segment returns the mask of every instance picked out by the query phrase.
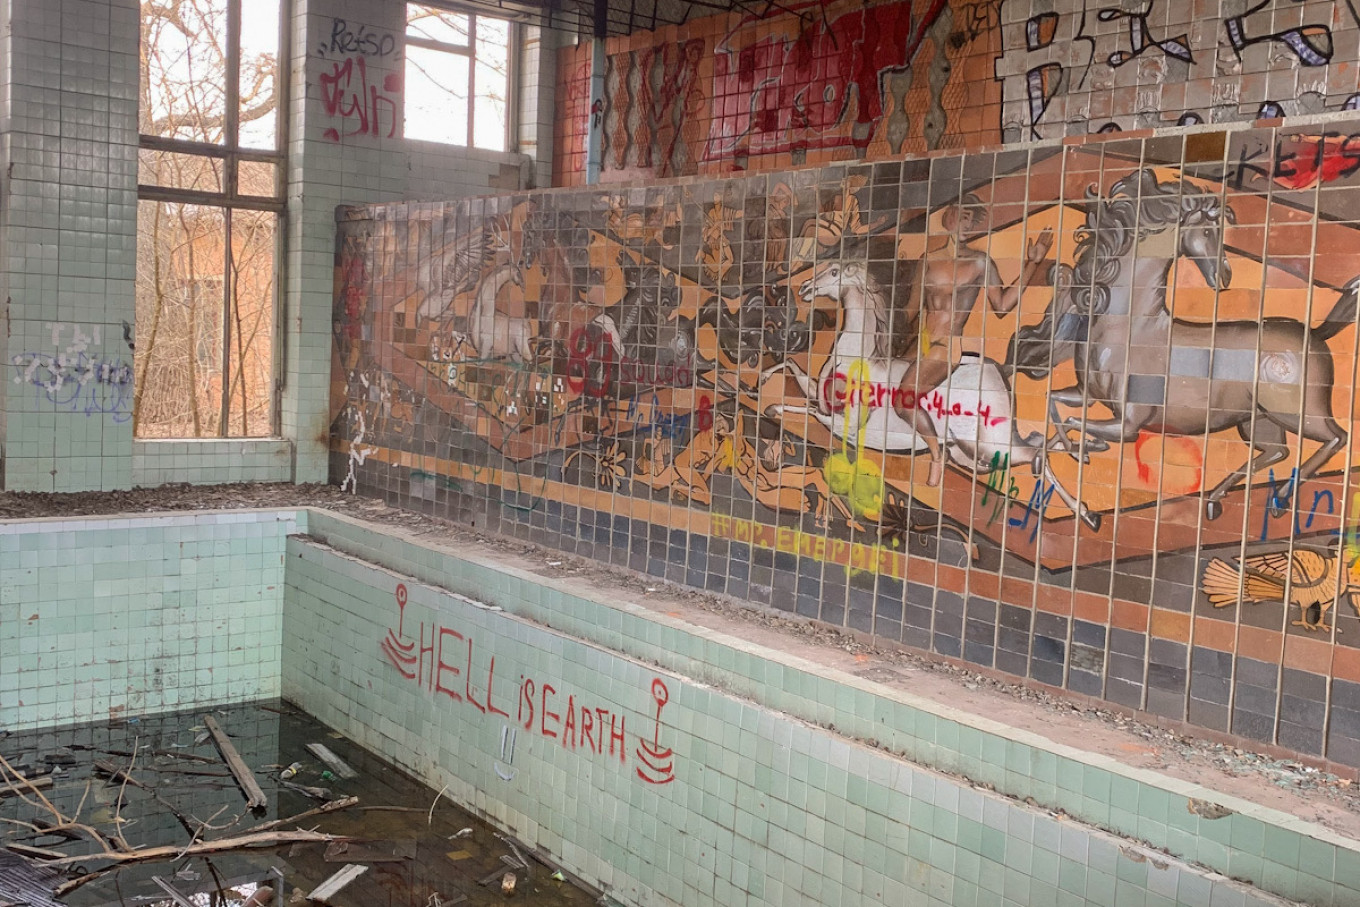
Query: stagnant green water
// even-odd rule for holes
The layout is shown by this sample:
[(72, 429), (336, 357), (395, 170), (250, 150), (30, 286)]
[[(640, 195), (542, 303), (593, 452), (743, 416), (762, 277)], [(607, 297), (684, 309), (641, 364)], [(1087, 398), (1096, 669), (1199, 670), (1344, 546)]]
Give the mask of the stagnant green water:
[[(291, 783), (327, 789), (332, 798), (358, 796), (359, 806), (287, 825), (355, 838), (346, 857), (370, 869), (329, 901), (336, 907), (437, 907), (458, 904), (594, 905), (599, 894), (552, 878), (553, 868), (519, 847), (531, 871), (507, 865), (502, 856), (515, 857), (511, 844), (497, 837), (494, 829), (407, 775), (285, 703), (270, 702), (0, 736), (0, 755), (31, 778), (50, 774), (54, 783), (41, 792), (61, 814), (92, 826), (110, 840), (119, 832), (135, 848), (168, 845), (183, 849), (191, 839), (176, 811), (193, 827), (208, 822), (199, 839), (209, 841), (248, 833), (257, 823), (305, 812), (321, 802), (283, 784), (280, 769), (302, 763)], [(196, 907), (240, 905), (257, 885), (277, 886), (277, 872), (284, 878), (281, 904), (294, 902), (347, 864), (325, 843), (304, 843), (167, 860), (118, 868), (80, 887), (64, 899), (73, 907), (112, 905), (175, 907), (175, 902), (152, 878), (158, 875)], [(20, 823), (43, 825), (54, 818), (32, 793), (0, 800), (0, 843), (52, 848), (73, 856), (96, 854), (100, 849), (88, 839), (38, 833)], [(203, 727), (203, 714), (212, 714), (253, 770), (270, 802), (264, 811), (253, 816)], [(326, 776), (327, 767), (306, 748), (307, 743), (323, 743), (359, 773), (349, 781)], [(152, 790), (111, 780), (96, 770), (96, 760), (115, 764)], [(110, 864), (92, 856), (66, 868), (73, 877)], [(513, 894), (502, 892), (501, 876), (508, 871), (516, 875)], [(495, 882), (478, 884), (494, 874)]]

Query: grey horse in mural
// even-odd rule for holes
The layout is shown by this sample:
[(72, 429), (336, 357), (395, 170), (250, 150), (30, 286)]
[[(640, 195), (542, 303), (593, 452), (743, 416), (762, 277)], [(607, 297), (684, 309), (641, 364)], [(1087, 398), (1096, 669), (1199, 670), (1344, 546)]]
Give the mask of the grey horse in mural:
[[(1191, 322), (1173, 317), (1165, 302), (1171, 267), (1181, 257), (1193, 263), (1210, 287), (1226, 289), (1232, 274), (1223, 249), (1222, 222), (1236, 223), (1232, 210), (1192, 182), (1159, 180), (1154, 172), (1144, 168), (1116, 182), (1104, 200), (1092, 194), (1085, 225), (1078, 230), (1075, 267), (1058, 267), (1056, 297), (1041, 323), (1020, 329), (1012, 340), (1007, 360), (1019, 373), (1042, 379), (1059, 360), (1074, 359), (1076, 386), (1049, 392), (1049, 416), (1058, 433), (1049, 446), (1085, 458), (1087, 452), (1134, 440), (1143, 432), (1196, 437), (1235, 428), (1254, 454), (1205, 494), (1205, 515), (1211, 520), (1221, 515), (1223, 495), (1248, 477), (1290, 456), (1289, 434), (1321, 445), (1300, 467), (1296, 480), (1272, 499), (1272, 508), (1282, 513), (1292, 493), (1347, 444), (1348, 435), (1333, 417), (1331, 405), (1334, 363), (1326, 341), (1355, 320), (1360, 277), (1350, 281), (1322, 324), (1313, 327), (1293, 318), (1273, 317), (1252, 321)], [(1112, 419), (1090, 418), (1087, 410), (1093, 402), (1110, 409)], [(1061, 419), (1059, 405), (1084, 411)], [(1081, 439), (1075, 448), (1070, 434), (1075, 430)]]

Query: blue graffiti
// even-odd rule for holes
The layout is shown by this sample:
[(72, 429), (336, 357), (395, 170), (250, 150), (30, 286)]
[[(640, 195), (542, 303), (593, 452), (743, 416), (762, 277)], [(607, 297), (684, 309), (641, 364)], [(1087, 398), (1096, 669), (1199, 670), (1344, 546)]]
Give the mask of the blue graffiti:
[[(1266, 506), (1263, 510), (1260, 537), (1261, 541), (1267, 541), (1272, 520), (1285, 519), (1298, 490), (1299, 469), (1295, 467), (1284, 481), (1278, 480), (1272, 467), (1268, 474)], [(1306, 510), (1301, 506), (1293, 511), (1294, 534), (1300, 534), (1311, 528), (1318, 514), (1332, 515), (1335, 511), (1336, 504), (1334, 494), (1328, 489), (1314, 490), (1311, 504)], [(1340, 529), (1333, 529), (1330, 534), (1339, 535)]]
[(630, 398), (625, 420), (626, 424), (631, 425), (634, 430), (644, 433), (655, 431), (659, 436), (672, 440), (677, 440), (687, 435), (692, 417), (692, 413), (663, 413), (659, 397), (654, 393), (646, 413), (640, 416), (637, 398)]
[(70, 412), (82, 412), (86, 415), (110, 415), (115, 423), (127, 422), (132, 416), (133, 392), (133, 367), (122, 359), (91, 356), (83, 352), (52, 355), (25, 351), (11, 359), (16, 372), (14, 383), (32, 386), (40, 400), (46, 400), (58, 409)]
[[(1035, 485), (1032, 493), (1025, 505), (1023, 518), (1008, 517), (1009, 526), (1022, 530), (1029, 527), (1029, 544), (1034, 543), (1048, 506), (1057, 487), (1040, 479)], [(1033, 516), (1033, 527), (1029, 526)]]

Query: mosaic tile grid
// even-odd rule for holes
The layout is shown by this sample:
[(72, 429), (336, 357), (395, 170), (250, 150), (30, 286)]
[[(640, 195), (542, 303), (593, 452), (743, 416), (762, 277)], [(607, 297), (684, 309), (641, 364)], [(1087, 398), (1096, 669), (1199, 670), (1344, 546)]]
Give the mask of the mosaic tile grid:
[[(876, 740), (881, 748), (925, 767), (967, 777), (1000, 793), (1097, 827), (1134, 837), (1185, 860), (1313, 904), (1349, 904), (1360, 889), (1360, 851), (1355, 842), (1276, 811), (1102, 757), (795, 657), (748, 643), (648, 610), (587, 584), (539, 576), (472, 553), (453, 554), (396, 532), (376, 530), (330, 512), (312, 511), (309, 520), (309, 536), (342, 553), (469, 596), (523, 618), (628, 657), (706, 680), (717, 688), (774, 711), (863, 740)], [(1201, 816), (1207, 803), (1230, 814), (1216, 820)]]
[(1354, 765), (1360, 746), (1345, 712), (1360, 681), (1360, 569), (1351, 431), (1360, 257), (1352, 214), (1360, 200), (1344, 137), (1360, 125), (1337, 121), (1323, 135), (1308, 127), (1257, 128), (1159, 137), (1114, 136), (1012, 150), (597, 191), (561, 190), (450, 203), (349, 208), (338, 223), (332, 481), (395, 503), (866, 632), (1052, 686)]
[(293, 513), (251, 512), (115, 519), (0, 521), (0, 710), (5, 728), (18, 729), (165, 711), (279, 695), (284, 536), (300, 527)]

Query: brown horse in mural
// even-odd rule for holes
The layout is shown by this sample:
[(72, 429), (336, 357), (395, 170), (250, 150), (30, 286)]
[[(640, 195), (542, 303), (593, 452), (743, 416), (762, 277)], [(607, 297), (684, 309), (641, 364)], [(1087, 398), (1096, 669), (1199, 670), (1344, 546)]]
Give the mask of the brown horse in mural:
[[(1183, 256), (1195, 265), (1210, 288), (1227, 289), (1232, 274), (1223, 252), (1222, 224), (1236, 222), (1230, 207), (1191, 182), (1160, 180), (1147, 168), (1115, 182), (1105, 200), (1093, 197), (1084, 226), (1078, 229), (1075, 267), (1060, 268), (1058, 296), (1040, 323), (1017, 331), (1007, 361), (1028, 377), (1041, 378), (1060, 360), (1073, 357), (1078, 383), (1049, 393), (1050, 421), (1059, 429), (1050, 446), (1086, 458), (1085, 450), (1106, 450), (1111, 443), (1135, 441), (1141, 432), (1199, 437), (1234, 427), (1255, 454), (1205, 494), (1205, 513), (1210, 520), (1221, 515), (1223, 496), (1242, 480), (1289, 456), (1289, 433), (1322, 445), (1301, 466), (1297, 478), (1271, 504), (1282, 512), (1290, 493), (1344, 447), (1348, 436), (1332, 416), (1331, 403), (1334, 363), (1325, 341), (1354, 321), (1360, 277), (1350, 282), (1324, 322), (1313, 329), (1293, 318), (1274, 317), (1253, 321), (1190, 322), (1173, 317), (1166, 304), (1169, 275), (1175, 261)], [(1086, 412), (1093, 402), (1108, 407), (1114, 418), (1092, 420)], [(1083, 410), (1083, 414), (1060, 418), (1058, 404)], [(1075, 449), (1070, 435), (1074, 429), (1082, 438)]]

